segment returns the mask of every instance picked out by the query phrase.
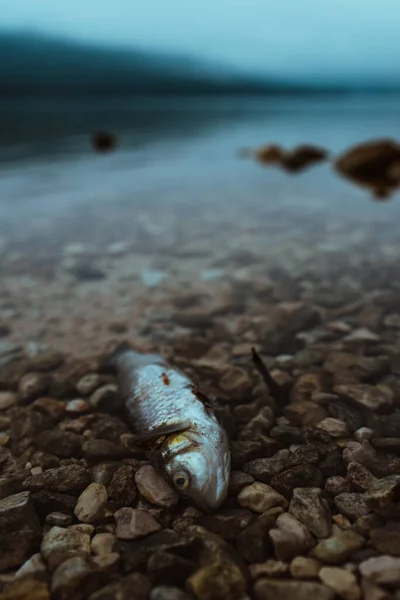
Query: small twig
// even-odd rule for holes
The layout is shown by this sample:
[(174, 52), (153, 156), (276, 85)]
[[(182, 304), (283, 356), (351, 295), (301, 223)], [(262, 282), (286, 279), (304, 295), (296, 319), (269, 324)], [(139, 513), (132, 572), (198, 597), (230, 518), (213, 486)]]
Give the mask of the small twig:
[(256, 348), (252, 348), (252, 356), (254, 364), (259, 373), (263, 379), (271, 394), (273, 398), (279, 407), (286, 403), (287, 395), (284, 389), (274, 380), (265, 364), (255, 349)]

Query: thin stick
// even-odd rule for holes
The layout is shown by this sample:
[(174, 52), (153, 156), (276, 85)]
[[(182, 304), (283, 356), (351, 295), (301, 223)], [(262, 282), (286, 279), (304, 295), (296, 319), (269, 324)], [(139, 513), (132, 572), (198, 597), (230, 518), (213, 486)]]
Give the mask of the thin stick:
[(256, 348), (251, 348), (254, 365), (266, 384), (273, 398), (276, 402), (279, 407), (286, 403), (287, 395), (284, 389), (274, 380), (265, 364), (255, 349)]

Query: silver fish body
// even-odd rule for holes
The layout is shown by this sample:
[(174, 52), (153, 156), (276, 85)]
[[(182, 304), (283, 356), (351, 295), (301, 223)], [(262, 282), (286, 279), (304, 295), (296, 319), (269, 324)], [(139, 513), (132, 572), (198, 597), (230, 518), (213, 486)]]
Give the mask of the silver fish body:
[(156, 465), (180, 494), (189, 498), (202, 509), (208, 512), (217, 508), (226, 498), (229, 481), (230, 467), (230, 455), (227, 435), (217, 420), (210, 406), (186, 375), (166, 363), (159, 355), (143, 355), (131, 350), (125, 350), (118, 353), (115, 359), (120, 387), (123, 395), (129, 420), (136, 431), (137, 439), (162, 439), (154, 454)]

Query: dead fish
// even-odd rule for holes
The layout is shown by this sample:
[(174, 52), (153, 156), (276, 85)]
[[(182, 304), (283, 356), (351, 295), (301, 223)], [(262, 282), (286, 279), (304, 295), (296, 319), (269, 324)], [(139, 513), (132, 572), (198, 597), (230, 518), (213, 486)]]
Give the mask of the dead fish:
[(142, 443), (146, 441), (156, 441), (152, 456), (155, 465), (180, 494), (189, 498), (203, 510), (209, 512), (219, 507), (226, 497), (229, 482), (230, 466), (230, 452), (226, 433), (219, 423), (208, 401), (185, 374), (167, 364), (161, 356), (141, 354), (126, 348), (122, 348), (114, 353), (112, 361), (116, 368), (120, 387), (130, 423), (136, 430), (135, 443)]

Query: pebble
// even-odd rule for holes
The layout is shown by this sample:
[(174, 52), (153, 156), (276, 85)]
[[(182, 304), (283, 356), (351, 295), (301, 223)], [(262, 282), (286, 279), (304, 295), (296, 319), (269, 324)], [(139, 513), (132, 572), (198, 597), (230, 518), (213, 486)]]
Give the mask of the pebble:
[(293, 578), (298, 579), (317, 579), (321, 566), (319, 562), (311, 558), (300, 556), (296, 556), (292, 561), (290, 565), (290, 572)]
[(89, 556), (90, 552), (90, 535), (83, 533), (78, 530), (70, 528), (65, 529), (60, 527), (54, 526), (45, 534), (41, 544), (41, 554), (46, 562), (52, 570), (67, 559), (75, 556), (82, 557)]
[(318, 424), (329, 416), (328, 412), (321, 406), (312, 401), (305, 400), (301, 400), (288, 405), (284, 409), (284, 415), (292, 424), (310, 427), (318, 426)]
[(96, 389), (90, 396), (89, 400), (91, 405), (95, 408), (99, 410), (106, 411), (113, 411), (121, 405), (121, 398), (117, 384), (107, 384)]
[(270, 559), (262, 563), (249, 565), (250, 574), (253, 579), (257, 579), (261, 577), (281, 577), (287, 574), (289, 570), (289, 565), (282, 561)]
[(135, 476), (135, 482), (140, 492), (150, 503), (167, 508), (174, 505), (179, 501), (179, 497), (176, 491), (170, 487), (168, 483), (158, 473), (151, 465), (145, 465), (138, 470)]
[(271, 487), (263, 483), (257, 482), (242, 489), (238, 496), (237, 500), (240, 506), (244, 508), (248, 508), (256, 512), (262, 513), (267, 511), (268, 509), (279, 506), (285, 508), (288, 506), (288, 502), (282, 495), (278, 493)]
[(356, 551), (363, 547), (365, 542), (363, 537), (351, 530), (344, 530), (337, 533), (329, 538), (320, 541), (313, 551), (313, 555), (319, 560), (324, 563), (332, 564), (336, 564), (344, 562)]
[(349, 493), (345, 492), (340, 494), (335, 497), (334, 501), (337, 509), (351, 520), (355, 520), (360, 517), (367, 515), (370, 511), (362, 494), (356, 493)]
[(72, 523), (72, 517), (69, 515), (62, 513), (56, 512), (52, 512), (46, 516), (46, 523), (52, 526), (64, 527), (68, 527), (73, 524)]
[(75, 399), (67, 402), (65, 409), (67, 413), (74, 413), (83, 414), (91, 411), (91, 407), (88, 403), (81, 399)]
[(321, 580), (326, 586), (330, 588), (339, 596), (345, 600), (358, 600), (361, 596), (361, 591), (354, 574), (347, 570), (334, 567), (324, 567), (319, 571), (319, 576)]
[(51, 589), (51, 593), (52, 597), (65, 599), (69, 597), (85, 597), (85, 585), (87, 580), (92, 573), (92, 571), (86, 558), (79, 556), (75, 556), (67, 559), (57, 566), (52, 578)]
[(197, 600), (238, 600), (244, 595), (246, 588), (246, 582), (242, 572), (235, 564), (213, 564), (202, 568), (197, 571), (187, 580), (186, 585), (187, 589), (195, 596)]
[(101, 379), (99, 375), (95, 373), (91, 373), (84, 376), (77, 382), (76, 387), (77, 391), (80, 395), (87, 396), (91, 394), (99, 387), (101, 383)]
[(113, 553), (97, 555), (91, 558), (91, 566), (98, 570), (107, 572), (109, 571), (114, 573), (117, 569), (118, 565), (120, 561), (120, 554), (113, 552)]
[(40, 539), (41, 529), (39, 521), (29, 492), (22, 492), (17, 494), (12, 495), (0, 500), (0, 572), (6, 571), (22, 565), (33, 553)]
[(47, 581), (39, 581), (36, 577), (28, 576), (26, 577), (14, 579), (3, 591), (0, 595), (1, 600), (50, 600), (50, 594)]
[(292, 495), (293, 490), (301, 486), (319, 487), (323, 484), (324, 478), (321, 472), (311, 464), (302, 464), (293, 467), (273, 477), (270, 482), (272, 487), (287, 498), (290, 499)]
[[(90, 595), (90, 600), (148, 600), (151, 586), (148, 578), (143, 573), (132, 573), (125, 577), (121, 577)], [(170, 600), (175, 600), (173, 597)]]
[(15, 578), (22, 578), (31, 576), (36, 577), (34, 576), (40, 575), (46, 572), (46, 566), (44, 562), (40, 553), (38, 553), (33, 555), (19, 568), (15, 574)]
[(124, 507), (119, 510), (113, 515), (116, 523), (116, 537), (120, 539), (129, 540), (148, 535), (161, 529), (160, 523), (148, 512), (142, 509), (135, 509)]
[(253, 513), (251, 511), (242, 509), (229, 509), (227, 510), (220, 510), (216, 513), (203, 515), (197, 519), (197, 524), (218, 535), (227, 541), (234, 542), (237, 537), (252, 521), (254, 517)]
[(371, 439), (372, 438), (374, 434), (373, 430), (367, 427), (361, 427), (361, 428), (355, 431), (354, 434), (354, 439), (359, 442), (362, 443), (363, 441), (367, 441)]
[(272, 477), (277, 474), (286, 469), (289, 464), (290, 455), (290, 451), (286, 449), (282, 449), (270, 458), (260, 458), (245, 464), (243, 468), (245, 472), (249, 474), (258, 481), (265, 483), (269, 483)]
[(121, 504), (128, 505), (132, 504), (136, 497), (137, 493), (135, 482), (135, 473), (134, 468), (128, 465), (124, 465), (117, 469), (114, 473), (108, 488), (108, 492), (111, 499)]
[(150, 593), (149, 600), (191, 600), (191, 597), (183, 591), (177, 587), (171, 586), (160, 585), (153, 588)]
[(352, 483), (363, 490), (367, 490), (373, 486), (376, 482), (376, 478), (371, 474), (367, 468), (354, 461), (350, 461), (347, 467), (347, 474)]
[(81, 435), (68, 431), (64, 431), (57, 429), (42, 432), (36, 441), (38, 449), (62, 458), (80, 458), (82, 455), (82, 448), (83, 438)]
[(351, 485), (349, 480), (341, 476), (337, 475), (330, 477), (326, 480), (325, 485), (325, 490), (327, 493), (335, 496), (341, 493), (345, 492), (349, 492), (351, 488)]
[(362, 562), (359, 566), (360, 573), (365, 577), (375, 583), (385, 585), (396, 586), (400, 586), (400, 558), (389, 556), (391, 555), (381, 555), (383, 556), (374, 557)]
[(356, 405), (374, 412), (386, 412), (391, 408), (393, 401), (393, 394), (389, 388), (379, 388), (364, 384), (360, 384), (356, 385), (339, 385), (334, 387), (334, 392), (343, 397), (348, 398), (353, 401)]
[(19, 397), (23, 403), (28, 403), (42, 396), (45, 396), (50, 386), (51, 380), (46, 374), (38, 373), (28, 373), (20, 379), (18, 389)]
[(5, 410), (13, 406), (17, 403), (17, 396), (15, 393), (11, 392), (0, 392), (0, 411)]
[(229, 367), (219, 381), (219, 386), (222, 391), (234, 400), (249, 399), (251, 396), (253, 385), (252, 381), (247, 371), (238, 367)]
[(328, 417), (319, 423), (317, 426), (320, 429), (327, 432), (330, 436), (334, 438), (338, 438), (345, 437), (349, 435), (347, 424), (343, 421), (332, 417)]
[(384, 554), (389, 554), (395, 556), (400, 556), (400, 523), (398, 522), (390, 521), (382, 527), (370, 530), (370, 542), (373, 547)]
[(106, 487), (101, 484), (95, 483), (91, 483), (82, 493), (79, 498), (75, 508), (74, 513), (78, 520), (84, 523), (91, 523), (103, 518), (105, 514), (105, 506), (108, 499), (108, 495)]
[(245, 487), (254, 483), (254, 477), (250, 474), (246, 472), (240, 471), (231, 471), (230, 475), (229, 488), (229, 492), (228, 490), (229, 495), (235, 496)]
[(289, 511), (294, 516), (308, 528), (316, 537), (323, 538), (328, 537), (331, 532), (331, 515), (328, 504), (321, 489), (317, 488), (296, 488), (293, 493), (293, 496), (290, 504)]
[(49, 491), (67, 493), (81, 492), (90, 484), (90, 474), (87, 468), (82, 465), (72, 464), (56, 468), (47, 470), (40, 474), (29, 477), (25, 480), (23, 484), (25, 488), (34, 492), (44, 489)]
[(195, 562), (185, 557), (179, 556), (171, 552), (164, 552), (160, 551), (151, 555), (147, 563), (147, 572), (152, 582), (156, 584), (160, 583), (164, 583), (168, 585), (178, 585), (183, 586), (185, 582), (196, 570), (197, 566)]
[(262, 514), (243, 530), (239, 534), (236, 538), (236, 548), (244, 560), (248, 563), (260, 563), (265, 561), (271, 554), (272, 546), (268, 535), (270, 531), (275, 525), (275, 519), (274, 515)]
[(269, 535), (274, 547), (276, 556), (280, 560), (287, 560), (292, 558), (297, 555), (307, 554), (314, 544), (314, 540), (306, 526), (302, 524), (299, 520), (289, 513), (284, 513), (277, 518), (276, 522), (277, 528), (271, 528)]
[(400, 474), (398, 475), (392, 475), (376, 481), (373, 485), (363, 496), (364, 501), (369, 509), (374, 510), (383, 509), (387, 507), (391, 508), (400, 489)]
[(319, 583), (299, 581), (279, 581), (271, 579), (261, 579), (255, 583), (254, 590), (256, 600), (293, 600), (294, 597), (297, 600), (334, 600), (335, 592), (329, 588)]
[(117, 539), (115, 535), (111, 533), (97, 533), (93, 538), (91, 543), (91, 547), (92, 553), (96, 555), (111, 554), (113, 551), (117, 542)]

